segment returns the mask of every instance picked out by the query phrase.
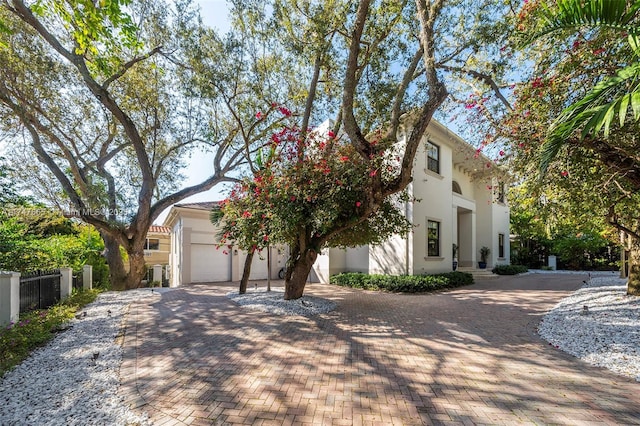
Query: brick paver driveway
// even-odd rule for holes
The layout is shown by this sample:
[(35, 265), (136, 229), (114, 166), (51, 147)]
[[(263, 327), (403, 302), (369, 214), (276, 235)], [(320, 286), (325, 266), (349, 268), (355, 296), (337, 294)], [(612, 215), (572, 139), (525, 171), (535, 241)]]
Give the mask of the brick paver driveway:
[(392, 425), (437, 424), (640, 424), (640, 384), (599, 368), (591, 367), (552, 347), (537, 337), (534, 330), (543, 313), (581, 284), (584, 275), (529, 275), (521, 277), (503, 277), (449, 292), (424, 295), (383, 294), (316, 284), (307, 286), (306, 294), (331, 298), (339, 304), (336, 311), (313, 318), (276, 316), (240, 308), (223, 295), (236, 285), (192, 285), (132, 304), (128, 316), (121, 373), (126, 400), (140, 411), (146, 411), (157, 424), (371, 424)]

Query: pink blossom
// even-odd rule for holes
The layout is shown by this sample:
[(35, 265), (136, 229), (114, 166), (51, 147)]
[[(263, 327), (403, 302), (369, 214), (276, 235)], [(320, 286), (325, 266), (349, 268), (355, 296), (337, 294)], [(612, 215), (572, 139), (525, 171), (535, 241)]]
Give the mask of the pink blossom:
[(259, 111), (258, 111), (255, 116), (257, 120), (261, 120), (263, 117), (262, 113)]
[(358, 201), (355, 203), (356, 207), (359, 207), (363, 204), (359, 201)]
[(281, 106), (277, 109), (279, 109), (280, 113), (287, 117), (291, 116), (292, 114), (290, 110), (284, 107)]

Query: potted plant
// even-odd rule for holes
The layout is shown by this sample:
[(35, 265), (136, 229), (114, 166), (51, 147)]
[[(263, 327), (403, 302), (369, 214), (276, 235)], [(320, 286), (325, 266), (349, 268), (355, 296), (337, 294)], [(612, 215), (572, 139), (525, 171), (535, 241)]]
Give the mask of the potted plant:
[(457, 254), (458, 248), (457, 244), (454, 243), (452, 246), (452, 267), (453, 271), (456, 271), (457, 269), (458, 263)]
[(487, 258), (490, 253), (490, 249), (488, 247), (484, 246), (480, 249), (480, 260), (478, 263), (479, 268), (484, 270), (487, 266)]

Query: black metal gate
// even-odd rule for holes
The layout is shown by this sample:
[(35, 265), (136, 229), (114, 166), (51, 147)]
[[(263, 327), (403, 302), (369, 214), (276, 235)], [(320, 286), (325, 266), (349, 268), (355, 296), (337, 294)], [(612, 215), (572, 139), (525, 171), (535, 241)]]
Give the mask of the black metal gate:
[(20, 277), (20, 313), (27, 312), (36, 309), (45, 309), (53, 305), (59, 301), (61, 294), (61, 275), (60, 270), (53, 270), (51, 271), (39, 271), (25, 274)]
[(83, 274), (81, 271), (80, 273), (74, 274), (72, 277), (72, 288), (80, 291), (83, 290)]

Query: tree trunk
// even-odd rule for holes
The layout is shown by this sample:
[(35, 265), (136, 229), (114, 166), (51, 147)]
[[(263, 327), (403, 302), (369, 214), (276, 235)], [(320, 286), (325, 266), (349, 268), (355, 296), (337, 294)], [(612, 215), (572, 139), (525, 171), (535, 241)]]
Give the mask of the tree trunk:
[(112, 291), (113, 290), (123, 290), (125, 287), (125, 282), (127, 277), (127, 273), (125, 269), (124, 264), (120, 250), (120, 244), (116, 239), (101, 231), (101, 235), (105, 245), (104, 256), (109, 268), (109, 278)]
[(627, 294), (632, 295), (640, 296), (640, 239), (632, 237), (630, 237), (629, 264), (629, 270), (627, 288)]
[(247, 286), (251, 270), (252, 260), (254, 255), (254, 251), (252, 250), (248, 252), (245, 261), (242, 278), (241, 278), (239, 290), (239, 294), (246, 294)]
[(104, 256), (109, 267), (109, 276), (111, 289), (118, 291), (138, 288), (146, 272), (144, 254), (142, 250), (137, 253), (133, 252), (128, 252), (129, 264), (129, 271), (127, 272), (125, 268), (125, 264), (122, 257), (119, 241), (105, 232), (100, 232), (105, 245)]
[(287, 270), (287, 278), (285, 281), (285, 291), (284, 300), (290, 300), (297, 299), (302, 297), (307, 279), (318, 254), (315, 250), (310, 249), (296, 258), (290, 261), (291, 265)]
[(144, 256), (144, 251), (137, 252), (130, 252), (128, 253), (130, 269), (127, 275), (124, 282), (124, 290), (134, 289), (140, 287), (142, 279), (145, 275), (146, 270), (146, 266)]

